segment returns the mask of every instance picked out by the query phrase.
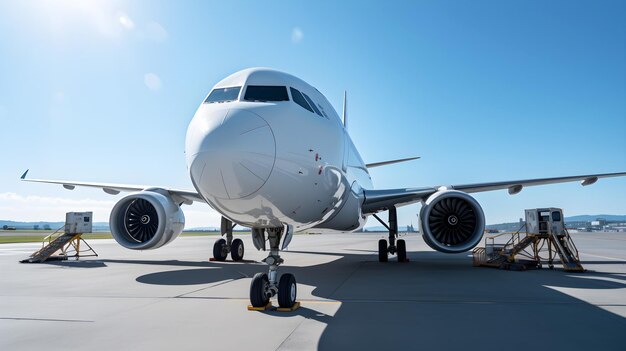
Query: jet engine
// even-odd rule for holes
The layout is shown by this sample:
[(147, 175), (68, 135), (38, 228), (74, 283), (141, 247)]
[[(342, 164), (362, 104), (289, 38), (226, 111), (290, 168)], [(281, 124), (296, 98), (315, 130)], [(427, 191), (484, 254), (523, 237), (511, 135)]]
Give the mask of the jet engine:
[(167, 191), (160, 189), (150, 189), (130, 194), (121, 199), (113, 208), (110, 217), (110, 229), (113, 236), (118, 243), (127, 248), (137, 250), (155, 249), (163, 246), (171, 242), (184, 230), (184, 216), (180, 207), (172, 198)]
[(457, 253), (468, 251), (477, 245), (482, 238), (485, 226), (485, 218), (482, 208), (475, 199), (466, 193), (454, 190), (442, 190), (430, 196), (426, 201), (420, 212), (420, 220), (423, 239), (430, 247), (440, 252)]

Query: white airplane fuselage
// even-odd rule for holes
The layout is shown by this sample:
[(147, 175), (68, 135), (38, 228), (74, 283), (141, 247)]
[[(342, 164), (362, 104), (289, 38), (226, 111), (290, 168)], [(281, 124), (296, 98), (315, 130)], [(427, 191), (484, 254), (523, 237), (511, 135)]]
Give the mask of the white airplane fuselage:
[[(188, 127), (185, 150), (188, 168), (193, 185), (210, 206), (234, 222), (246, 226), (259, 228), (280, 227), (289, 223), (297, 230), (318, 227), (339, 230), (355, 230), (365, 225), (365, 217), (360, 210), (364, 189), (372, 189), (371, 178), (366, 167), (335, 110), (324, 96), (312, 86), (293, 76), (269, 69), (247, 69), (229, 76), (217, 84), (214, 89), (240, 87), (237, 98), (221, 102), (204, 102), (198, 109)], [(289, 101), (245, 101), (248, 86), (284, 86), (289, 92)], [(295, 103), (292, 88), (304, 93), (308, 101), (316, 105), (316, 111), (310, 111)]]
[(113, 237), (120, 245), (133, 250), (157, 249), (171, 242), (183, 232), (185, 221), (181, 205), (204, 201), (222, 215), (221, 236), (213, 245), (213, 260), (224, 261), (229, 257), (236, 262), (244, 258), (244, 242), (239, 238), (233, 238), (233, 223), (250, 227), (253, 247), (269, 252), (263, 262), (268, 265), (268, 273), (256, 273), (250, 282), (250, 302), (253, 307), (266, 308), (272, 297), (278, 296), (279, 307), (292, 308), (296, 305), (297, 285), (294, 275), (289, 273), (278, 276), (278, 267), (285, 262), (279, 253), (288, 247), (294, 231), (315, 228), (351, 231), (364, 227), (366, 216), (382, 211), (388, 211), (388, 225), (376, 216), (388, 229), (388, 239), (378, 239), (378, 262), (387, 262), (392, 254), (401, 262), (407, 262), (406, 241), (398, 237), (397, 207), (416, 202), (423, 202), (419, 213), (421, 238), (434, 250), (447, 253), (461, 253), (473, 249), (482, 239), (485, 227), (485, 216), (481, 206), (469, 193), (507, 189), (511, 196), (530, 186), (578, 181), (584, 186), (593, 184), (601, 178), (626, 176), (626, 172), (620, 172), (413, 188), (373, 189), (368, 168), (411, 160), (415, 157), (365, 164), (335, 110), (323, 95), (313, 87), (292, 75), (265, 68), (253, 68), (240, 71), (218, 82), (197, 110), (188, 128), (185, 149), (189, 174), (196, 191), (151, 186), (40, 179), (26, 179), (28, 169), (20, 178), (25, 181), (58, 184), (70, 190), (77, 186), (99, 188), (109, 194), (130, 192), (116, 203), (111, 212), (109, 223)]

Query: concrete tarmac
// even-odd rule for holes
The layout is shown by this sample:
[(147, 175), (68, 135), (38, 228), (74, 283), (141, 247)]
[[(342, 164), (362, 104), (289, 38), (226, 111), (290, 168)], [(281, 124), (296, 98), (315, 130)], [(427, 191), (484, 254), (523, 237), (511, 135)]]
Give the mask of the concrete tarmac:
[(486, 268), (474, 268), (469, 254), (445, 254), (431, 251), (416, 234), (406, 235), (409, 263), (397, 263), (393, 257), (385, 264), (377, 262), (377, 240), (386, 234), (351, 234), (297, 235), (282, 256), (286, 261), (279, 271), (294, 273), (298, 282), (298, 297), (303, 306), (295, 312), (247, 312), (250, 278), (267, 267), (259, 262), (267, 253), (255, 251), (249, 236), (242, 237), (246, 246), (245, 263), (208, 262), (215, 236), (179, 238), (170, 245), (157, 250), (140, 252), (124, 249), (112, 240), (90, 240), (100, 257), (42, 264), (21, 264), (17, 262), (38, 248), (37, 244), (0, 244), (0, 350), (311, 350), (362, 350), (381, 349), (425, 350), (494, 349), (625, 350), (626, 339), (626, 233), (573, 233), (587, 273), (566, 273), (559, 268), (517, 272)]

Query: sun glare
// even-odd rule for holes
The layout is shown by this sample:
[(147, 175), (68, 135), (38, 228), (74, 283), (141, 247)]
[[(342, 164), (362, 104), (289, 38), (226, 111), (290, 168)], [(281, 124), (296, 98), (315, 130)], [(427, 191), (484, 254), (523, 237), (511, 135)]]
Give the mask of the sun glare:
[(130, 30), (134, 28), (134, 23), (130, 17), (124, 13), (120, 12), (118, 2), (114, 1), (84, 0), (40, 0), (34, 2), (32, 9), (41, 13), (42, 17), (48, 20), (51, 25), (53, 30), (59, 32), (89, 29), (93, 29), (102, 35), (109, 37), (114, 37), (119, 36), (124, 29)]

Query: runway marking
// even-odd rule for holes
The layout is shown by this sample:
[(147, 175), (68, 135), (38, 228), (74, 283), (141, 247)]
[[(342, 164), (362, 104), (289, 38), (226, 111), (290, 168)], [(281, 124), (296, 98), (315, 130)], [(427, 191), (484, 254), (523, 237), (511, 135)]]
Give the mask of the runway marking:
[(54, 319), (36, 318), (32, 318), (6, 317), (0, 317), (0, 320), (9, 320), (30, 321), (34, 321), (55, 322), (67, 322), (88, 323), (93, 323), (96, 321), (88, 320), (80, 320), (58, 319)]
[(290, 338), (293, 334), (308, 318), (303, 318), (292, 330), (284, 339), (276, 349), (277, 350), (281, 349), (285, 342), (290, 339)]
[[(306, 304), (313, 305), (335, 305), (356, 303), (357, 304), (399, 303), (432, 304), (474, 304), (478, 305), (491, 304), (517, 304), (521, 305), (528, 304), (555, 305), (589, 305), (589, 303), (581, 300), (577, 301), (552, 301), (530, 300), (500, 300), (496, 301), (478, 300), (465, 301), (451, 300), (419, 299), (408, 300), (406, 299), (393, 300), (377, 299), (358, 299), (328, 300), (298, 299), (305, 308)], [(86, 299), (98, 299), (102, 298), (109, 299), (147, 299), (154, 300), (154, 303), (159, 303), (164, 300), (175, 299), (187, 299), (210, 300), (228, 301), (249, 303), (249, 298), (221, 297), (199, 296), (173, 296), (169, 297), (125, 296), (65, 296), (53, 298), (64, 298), (68, 297)], [(616, 304), (591, 304), (597, 306), (626, 307), (626, 304)], [(63, 320), (49, 319), (51, 321), (88, 322), (94, 322), (85, 320)], [(12, 319), (19, 320), (20, 318), (0, 317), (0, 320), (5, 319)], [(51, 297), (33, 296), (29, 297), (49, 299)], [(25, 320), (38, 320), (33, 318), (21, 318)], [(1, 296), (13, 296), (11, 295), (0, 295)], [(46, 319), (40, 319), (44, 321), (49, 321)]]
[[(182, 295), (180, 296), (176, 296), (172, 298), (187, 299), (195, 299), (218, 300), (226, 300), (238, 302), (249, 302), (249, 298), (220, 297), (199, 296), (186, 296)], [(317, 300), (297, 299), (300, 303), (315, 304), (321, 304), (336, 305), (341, 304), (346, 301), (331, 301)]]
[(580, 254), (594, 257), (607, 259), (610, 260), (618, 261), (622, 261), (626, 260), (626, 259), (615, 258), (613, 257), (603, 256), (586, 253), (580, 252)]
[(239, 279), (230, 279), (223, 281), (217, 283), (209, 286), (197, 289), (190, 292), (185, 293), (175, 296), (174, 297), (174, 298), (178, 298), (185, 297), (185, 295), (193, 294), (194, 293), (207, 289), (219, 286), (242, 278), (237, 278)]
[[(302, 303), (302, 307), (306, 307), (306, 305), (336, 305), (356, 303), (357, 304), (387, 304), (391, 303), (396, 304), (447, 304), (462, 304), (479, 305), (514, 304), (523, 305), (527, 304), (556, 305), (589, 305), (589, 303), (582, 301), (548, 301), (526, 300), (513, 300), (491, 301), (452, 301), (428, 299), (410, 300), (401, 300), (357, 299), (347, 299), (339, 301), (316, 300), (304, 299), (297, 299)], [(196, 299), (228, 301), (249, 303), (249, 299), (245, 298), (217, 297), (199, 297), (181, 296), (174, 298), (187, 299)], [(626, 307), (626, 304), (598, 304), (597, 306), (603, 306)]]

